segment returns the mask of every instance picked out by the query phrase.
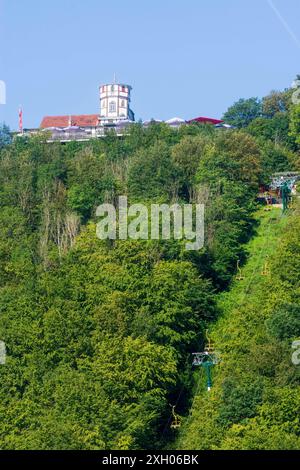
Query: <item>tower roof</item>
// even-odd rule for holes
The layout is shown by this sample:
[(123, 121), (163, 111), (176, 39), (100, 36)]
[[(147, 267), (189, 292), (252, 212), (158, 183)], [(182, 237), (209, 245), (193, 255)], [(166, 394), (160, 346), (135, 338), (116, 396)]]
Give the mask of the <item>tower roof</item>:
[(131, 90), (132, 90), (132, 86), (124, 83), (104, 83), (100, 85), (100, 88), (104, 86), (115, 86), (126, 87)]

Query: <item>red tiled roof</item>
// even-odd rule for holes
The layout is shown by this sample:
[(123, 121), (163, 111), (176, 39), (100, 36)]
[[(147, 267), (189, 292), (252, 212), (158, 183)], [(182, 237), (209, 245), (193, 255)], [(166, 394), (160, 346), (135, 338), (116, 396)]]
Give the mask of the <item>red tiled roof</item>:
[(193, 119), (187, 122), (190, 123), (196, 122), (200, 123), (207, 123), (216, 124), (220, 124), (225, 121), (216, 119), (204, 117), (198, 117)]
[(60, 127), (64, 128), (70, 126), (70, 116), (71, 118), (71, 126), (88, 127), (96, 127), (99, 123), (99, 115), (96, 114), (92, 115), (76, 115), (68, 116), (70, 115), (64, 116), (48, 116), (44, 117), (39, 128)]

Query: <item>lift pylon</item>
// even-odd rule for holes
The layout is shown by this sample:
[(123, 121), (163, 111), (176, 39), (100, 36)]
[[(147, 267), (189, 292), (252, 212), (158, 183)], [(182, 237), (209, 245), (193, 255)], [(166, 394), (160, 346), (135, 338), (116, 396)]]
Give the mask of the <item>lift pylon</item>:
[(208, 341), (207, 346), (206, 344), (204, 352), (193, 353), (193, 366), (200, 366), (204, 368), (206, 372), (206, 377), (207, 391), (210, 391), (212, 386), (212, 381), (211, 370), (213, 366), (219, 363), (219, 359), (218, 354), (215, 350), (211, 340), (208, 335), (208, 329), (206, 332), (206, 337)]

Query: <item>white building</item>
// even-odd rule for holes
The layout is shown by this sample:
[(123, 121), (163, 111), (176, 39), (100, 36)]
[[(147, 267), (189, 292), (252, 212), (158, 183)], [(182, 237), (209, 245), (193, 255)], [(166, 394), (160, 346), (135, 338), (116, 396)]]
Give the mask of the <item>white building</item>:
[(101, 124), (113, 124), (119, 121), (127, 120), (130, 121), (134, 121), (134, 114), (130, 108), (130, 96), (132, 88), (131, 86), (124, 84), (109, 84), (105, 85), (100, 85), (100, 118)]

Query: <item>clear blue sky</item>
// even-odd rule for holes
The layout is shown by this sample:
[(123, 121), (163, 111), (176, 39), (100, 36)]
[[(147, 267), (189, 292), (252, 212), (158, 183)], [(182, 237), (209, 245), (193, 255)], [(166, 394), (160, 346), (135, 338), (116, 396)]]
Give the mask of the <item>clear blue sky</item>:
[[(132, 106), (137, 119), (157, 118), (166, 119), (176, 116), (187, 118), (199, 116), (219, 117), (235, 101), (241, 97), (263, 96), (273, 89), (282, 89), (289, 86), (300, 69), (300, 34), (300, 0), (272, 0), (289, 26), (284, 27), (266, 0), (83, 0), (0, 0), (0, 80), (5, 80), (7, 87), (7, 105), (0, 107), (0, 122), (5, 121), (13, 128), (17, 128), (19, 103), (24, 107), (24, 127), (37, 127), (44, 115), (95, 113), (99, 112), (98, 84), (111, 82), (116, 71), (118, 81), (133, 85)], [(292, 37), (289, 27), (295, 34), (296, 38)]]

